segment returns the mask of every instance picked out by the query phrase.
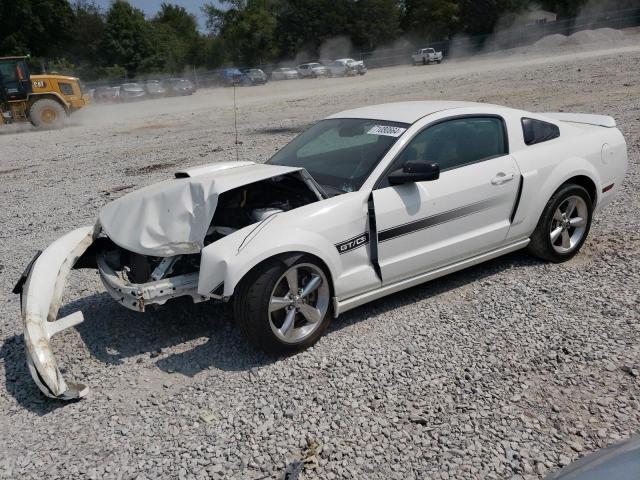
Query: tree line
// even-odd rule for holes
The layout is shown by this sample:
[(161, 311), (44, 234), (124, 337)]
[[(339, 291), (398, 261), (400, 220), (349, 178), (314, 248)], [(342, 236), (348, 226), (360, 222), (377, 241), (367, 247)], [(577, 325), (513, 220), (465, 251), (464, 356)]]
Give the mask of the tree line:
[[(276, 62), (288, 59), (309, 60), (320, 55), (323, 45), (333, 45), (335, 50), (371, 51), (392, 44), (399, 39), (423, 42), (449, 39), (458, 34), (473, 35), (491, 33), (500, 22), (507, 23), (531, 6), (531, 0), (222, 0), (218, 5), (207, 3), (202, 8), (206, 21), (206, 30), (200, 29), (196, 18), (179, 5), (163, 2), (158, 12), (150, 18), (124, 0), (114, 0), (105, 11), (89, 0), (0, 0), (0, 55), (31, 55), (31, 65), (37, 69), (57, 70), (78, 75), (87, 80), (130, 77), (156, 72), (179, 73), (190, 67), (212, 69), (227, 65), (247, 66)], [(536, 0), (536, 6), (558, 13), (559, 18), (575, 16), (596, 0)], [(637, 6), (637, 0), (608, 0), (607, 8), (616, 9)]]

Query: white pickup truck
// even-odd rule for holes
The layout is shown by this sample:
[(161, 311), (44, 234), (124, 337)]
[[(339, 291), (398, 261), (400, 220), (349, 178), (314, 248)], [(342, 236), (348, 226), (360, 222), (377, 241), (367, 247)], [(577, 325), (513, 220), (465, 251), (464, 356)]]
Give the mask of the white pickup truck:
[(421, 48), (416, 51), (412, 56), (412, 58), (414, 65), (422, 64), (425, 65), (432, 63), (441, 63), (443, 56), (442, 52), (436, 52), (434, 48)]

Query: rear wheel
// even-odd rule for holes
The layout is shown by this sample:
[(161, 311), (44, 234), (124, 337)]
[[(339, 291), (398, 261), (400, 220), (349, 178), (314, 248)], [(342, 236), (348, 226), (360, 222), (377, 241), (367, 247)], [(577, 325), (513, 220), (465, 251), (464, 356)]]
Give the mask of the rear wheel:
[(532, 236), (528, 249), (531, 254), (542, 259), (557, 263), (567, 261), (577, 254), (587, 237), (591, 226), (593, 205), (589, 194), (583, 187), (573, 184), (565, 184), (551, 198), (547, 204)]
[(274, 353), (290, 353), (304, 349), (314, 344), (326, 329), (331, 319), (330, 312), (331, 290), (325, 270), (314, 258), (304, 256), (293, 263), (286, 262), (282, 259), (274, 259), (260, 265), (243, 279), (234, 296), (234, 315), (239, 327), (251, 343), (266, 351)]
[(57, 101), (46, 98), (37, 100), (32, 105), (29, 112), (30, 118), (33, 125), (39, 128), (55, 128), (61, 126), (67, 115), (65, 109)]

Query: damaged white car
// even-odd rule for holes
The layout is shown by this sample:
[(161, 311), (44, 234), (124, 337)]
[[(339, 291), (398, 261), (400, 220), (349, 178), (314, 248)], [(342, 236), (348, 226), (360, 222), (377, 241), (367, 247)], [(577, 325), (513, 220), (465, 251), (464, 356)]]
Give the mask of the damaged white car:
[(58, 239), (32, 261), (14, 290), (22, 295), (22, 311), (29, 369), (41, 390), (50, 397), (73, 400), (87, 394), (86, 386), (63, 378), (49, 344), (50, 336), (83, 320), (81, 311), (56, 320), (66, 278), (72, 268), (96, 268), (109, 294), (124, 307), (138, 311), (180, 296), (190, 296), (195, 303), (213, 299), (233, 302), (236, 321), (252, 343), (268, 351), (289, 352), (308, 347), (319, 339), (332, 317), (377, 298), (525, 247), (534, 255), (557, 263), (575, 256), (587, 237), (593, 214), (609, 203), (620, 188), (627, 166), (626, 144), (612, 117), (563, 113), (537, 114), (497, 106), (459, 102), (407, 102), (368, 107), (339, 113), (317, 123), (274, 155), (266, 164), (228, 161), (180, 171), (172, 178), (124, 196), (103, 207), (95, 225), (77, 229)]

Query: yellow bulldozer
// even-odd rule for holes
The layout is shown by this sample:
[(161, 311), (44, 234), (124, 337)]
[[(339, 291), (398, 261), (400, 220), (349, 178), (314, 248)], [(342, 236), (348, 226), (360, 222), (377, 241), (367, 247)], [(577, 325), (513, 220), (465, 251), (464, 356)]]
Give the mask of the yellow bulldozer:
[(87, 105), (89, 101), (89, 96), (83, 92), (78, 78), (59, 75), (30, 75), (26, 57), (0, 57), (0, 124), (7, 123), (31, 122), (35, 127), (51, 128), (63, 125), (65, 119), (72, 113)]

